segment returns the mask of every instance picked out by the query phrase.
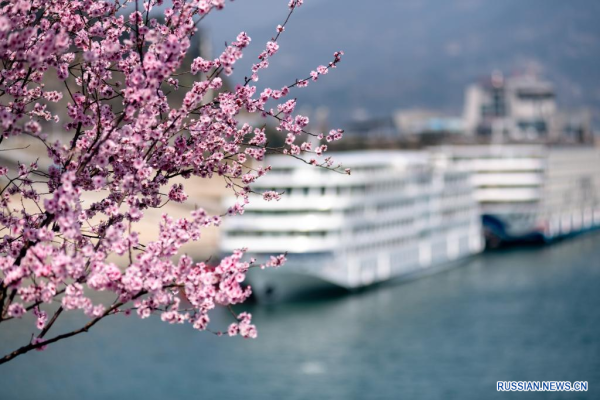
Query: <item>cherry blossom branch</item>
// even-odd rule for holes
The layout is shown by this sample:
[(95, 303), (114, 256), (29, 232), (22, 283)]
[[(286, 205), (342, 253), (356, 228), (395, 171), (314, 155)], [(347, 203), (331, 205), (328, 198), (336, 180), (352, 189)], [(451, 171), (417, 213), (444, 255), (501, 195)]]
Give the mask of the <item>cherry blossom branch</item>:
[[(28, 344), (17, 349), (1, 358), (0, 359), (0, 364), (3, 364), (11, 360), (20, 355), (36, 349), (40, 349), (58, 341), (89, 331), (94, 325), (107, 316), (113, 313), (114, 310), (117, 309), (125, 304), (124, 302), (118, 302), (107, 309), (102, 315), (97, 317), (86, 323), (83, 327), (64, 334), (59, 335), (47, 340), (35, 340)], [(146, 293), (142, 291), (131, 300), (138, 298)], [(44, 335), (40, 334), (37, 338), (41, 339)], [(46, 333), (43, 330), (42, 333)]]
[[(142, 244), (134, 224), (144, 219), (147, 210), (189, 201), (183, 183), (171, 181), (176, 177), (207, 179), (221, 175), (226, 186), (247, 202), (255, 181), (269, 172), (270, 166), (251, 166), (253, 160), (263, 164), (266, 154), (280, 153), (321, 168), (339, 169), (329, 157), (320, 162), (303, 157), (312, 153), (321, 156), (328, 148), (308, 141), (295, 145), (296, 137), (310, 134), (307, 117), (293, 114), (296, 98), (277, 104), (276, 111), (266, 109), (267, 100), (284, 101), (293, 87), (308, 85), (308, 78), (282, 88), (257, 92), (258, 71), (268, 68), (268, 60), (279, 50), (278, 40), (300, 0), (290, 0), (287, 16), (252, 68), (252, 77), (231, 90), (225, 82), (252, 39), (243, 31), (215, 59), (187, 58), (198, 22), (225, 3), (221, 0), (172, 2), (168, 8), (156, 8), (165, 18), (149, 18), (157, 0), (148, 0), (121, 14), (126, 2), (74, 2), (58, 0), (51, 2), (5, 2), (0, 10), (0, 61), (4, 69), (0, 77), (0, 141), (20, 136), (42, 143), (48, 156), (40, 170), (37, 161), (12, 167), (0, 166), (0, 177), (6, 182), (0, 190), (0, 230), (4, 235), (0, 242), (0, 323), (34, 313), (39, 334), (29, 344), (4, 357), (3, 363), (23, 353), (83, 332), (131, 300), (131, 307), (142, 319), (156, 313), (167, 323), (190, 323), (194, 329), (221, 334), (208, 328), (210, 310), (242, 303), (251, 295), (251, 288), (241, 286), (252, 263), (243, 260), (244, 251), (237, 251), (212, 266), (178, 253), (184, 244), (199, 240), (202, 229), (219, 225), (221, 218), (196, 208), (186, 218), (174, 219), (164, 214), (159, 223), (157, 240)], [(268, 117), (286, 137), (282, 147), (269, 146), (264, 128), (240, 123), (240, 116), (247, 113)], [(62, 315), (71, 310), (82, 310), (91, 320), (79, 330), (45, 339)], [(226, 331), (229, 336), (257, 337), (250, 315), (241, 313)], [(118, 295), (113, 305), (94, 304), (89, 291), (107, 291)], [(327, 67), (321, 66), (310, 76), (314, 80), (337, 65), (341, 56), (339, 51)], [(320, 140), (338, 140), (344, 131), (334, 129), (327, 134), (313, 134)], [(278, 256), (264, 266), (278, 267), (286, 256)], [(60, 303), (50, 318), (44, 304)], [(278, 199), (282, 193), (268, 192), (262, 194), (266, 200)], [(49, 140), (52, 125), (65, 134)], [(63, 81), (58, 90), (50, 90), (47, 81)], [(179, 291), (191, 304), (180, 308)], [(109, 256), (116, 256), (124, 266), (117, 267)], [(229, 214), (239, 213), (242, 205), (231, 207)], [(90, 192), (97, 200), (84, 202)], [(27, 146), (9, 150), (29, 151)]]

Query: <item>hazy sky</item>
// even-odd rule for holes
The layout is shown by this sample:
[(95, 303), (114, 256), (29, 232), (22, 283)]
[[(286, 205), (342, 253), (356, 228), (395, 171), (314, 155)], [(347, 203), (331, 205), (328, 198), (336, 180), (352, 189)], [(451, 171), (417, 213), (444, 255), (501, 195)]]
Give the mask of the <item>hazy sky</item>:
[[(299, 100), (314, 107), (325, 105), (330, 108), (332, 121), (342, 122), (366, 111), (370, 115), (384, 115), (398, 108), (427, 107), (454, 113), (461, 113), (465, 85), (488, 74), (495, 68), (509, 74), (526, 70), (537, 71), (557, 85), (559, 103), (565, 107), (589, 106), (600, 110), (600, 24), (596, 21), (600, 13), (600, 2), (596, 0), (502, 0), (401, 0), (358, 1), (354, 0), (306, 0), (305, 5), (297, 10), (280, 42), (281, 48), (260, 83), (279, 87), (305, 75), (318, 65), (329, 61), (333, 52), (342, 49), (347, 54), (339, 68), (311, 87), (298, 92)], [(275, 26), (287, 16), (287, 0), (235, 0), (222, 11), (209, 16), (203, 26), (210, 33), (215, 53), (244, 29), (254, 41), (236, 71), (234, 79), (241, 80), (266, 41), (275, 33)]]

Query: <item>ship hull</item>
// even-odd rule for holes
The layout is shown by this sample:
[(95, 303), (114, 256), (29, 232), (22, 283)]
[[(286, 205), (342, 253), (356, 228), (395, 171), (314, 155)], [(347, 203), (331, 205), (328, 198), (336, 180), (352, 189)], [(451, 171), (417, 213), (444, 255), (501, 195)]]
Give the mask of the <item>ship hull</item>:
[(418, 246), (410, 246), (402, 247), (388, 253), (371, 253), (350, 258), (330, 258), (298, 259), (290, 254), (288, 263), (278, 269), (252, 270), (248, 275), (248, 281), (252, 287), (252, 293), (257, 301), (263, 303), (272, 303), (301, 300), (302, 301), (361, 290), (390, 282), (395, 283), (411, 280), (464, 264), (467, 260), (482, 250), (483, 242), (481, 237), (477, 232), (469, 236), (463, 236), (456, 242), (451, 238), (438, 236), (437, 240), (420, 242)]
[[(482, 222), (486, 249), (491, 250), (506, 247), (529, 245), (544, 245), (599, 229), (600, 227), (600, 220), (591, 220), (587, 223), (574, 224), (570, 221), (566, 225), (563, 220), (558, 219), (545, 223), (543, 228), (532, 227), (531, 229), (515, 234), (509, 232), (508, 225), (501, 217), (492, 215), (483, 215)], [(553, 226), (555, 229), (548, 229), (548, 226)]]
[(255, 270), (248, 274), (247, 280), (252, 288), (253, 298), (258, 302), (262, 304), (267, 304), (308, 300), (318, 298), (350, 293), (348, 289), (314, 275), (303, 273), (294, 272), (293, 268), (283, 267), (277, 269), (261, 270)]
[(548, 239), (542, 231), (534, 229), (517, 234), (512, 234), (508, 232), (507, 223), (502, 220), (502, 218), (492, 215), (482, 215), (482, 223), (486, 249), (491, 250), (504, 247), (526, 245), (542, 245), (548, 242)]
[(380, 285), (394, 285), (408, 282), (436, 274), (451, 269), (466, 265), (475, 255), (455, 260), (450, 260), (425, 268), (417, 268), (410, 272), (386, 280), (355, 288), (347, 288), (316, 276), (303, 273), (296, 273), (284, 266), (277, 270), (270, 270), (256, 271), (248, 276), (248, 281), (252, 288), (252, 293), (254, 300), (261, 304), (270, 304), (308, 301), (346, 295), (357, 291), (368, 290)]

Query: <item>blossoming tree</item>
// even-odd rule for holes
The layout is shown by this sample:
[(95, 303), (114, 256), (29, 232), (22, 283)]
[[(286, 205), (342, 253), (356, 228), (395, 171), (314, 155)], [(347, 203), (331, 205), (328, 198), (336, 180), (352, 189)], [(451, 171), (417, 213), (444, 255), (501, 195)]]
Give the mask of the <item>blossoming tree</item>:
[[(25, 136), (45, 145), (49, 168), (41, 168), (38, 162), (0, 166), (1, 185), (0, 292), (0, 329), (5, 329), (29, 312), (36, 317), (38, 331), (16, 350), (0, 359), (1, 364), (34, 349), (40, 350), (53, 343), (89, 330), (99, 321), (114, 314), (136, 312), (142, 319), (158, 312), (166, 323), (189, 323), (199, 330), (209, 330), (209, 310), (245, 302), (252, 290), (242, 284), (253, 260), (243, 260), (243, 248), (211, 267), (178, 251), (183, 244), (200, 239), (201, 228), (219, 224), (220, 218), (197, 209), (186, 218), (176, 220), (166, 214), (157, 222), (158, 240), (142, 244), (133, 224), (143, 219), (145, 210), (161, 207), (166, 202), (190, 202), (182, 184), (172, 182), (177, 177), (200, 179), (221, 176), (240, 198), (227, 214), (241, 214), (252, 190), (249, 185), (269, 171), (270, 167), (253, 167), (253, 160), (261, 161), (270, 152), (278, 152), (318, 166), (335, 169), (330, 158), (320, 163), (303, 154), (325, 152), (327, 145), (310, 145), (307, 117), (293, 114), (296, 103), (290, 93), (316, 80), (338, 64), (343, 53), (336, 52), (331, 61), (282, 88), (257, 90), (255, 83), (278, 50), (278, 40), (294, 10), (302, 4), (302, 0), (291, 0), (286, 21), (278, 27), (250, 71), (234, 90), (224, 89), (222, 75), (230, 75), (251, 39), (244, 31), (215, 59), (185, 58), (200, 21), (212, 11), (224, 8), (224, 0), (177, 0), (165, 5), (162, 0), (127, 1), (67, 0), (13, 0), (0, 2), (0, 58), (3, 64), (0, 79), (0, 159), (10, 151), (11, 139)], [(269, 147), (264, 127), (238, 123), (239, 113), (255, 114), (272, 121), (286, 138), (284, 147)], [(53, 336), (49, 333), (63, 312), (82, 309), (90, 320), (79, 329)], [(249, 313), (235, 314), (227, 334), (253, 338), (257, 334)], [(110, 303), (93, 303), (91, 291), (105, 291), (111, 294)], [(340, 139), (341, 130), (315, 135), (328, 141)], [(279, 266), (286, 258), (278, 255), (262, 267)], [(49, 126), (61, 131), (60, 140), (48, 139)], [(109, 256), (125, 259), (124, 269), (108, 261)], [(265, 200), (278, 199), (281, 193), (263, 192)], [(193, 85), (181, 85), (182, 76), (193, 76)], [(84, 200), (93, 191), (96, 201)], [(47, 90), (51, 83), (60, 90)], [(171, 94), (180, 93), (177, 103)]]

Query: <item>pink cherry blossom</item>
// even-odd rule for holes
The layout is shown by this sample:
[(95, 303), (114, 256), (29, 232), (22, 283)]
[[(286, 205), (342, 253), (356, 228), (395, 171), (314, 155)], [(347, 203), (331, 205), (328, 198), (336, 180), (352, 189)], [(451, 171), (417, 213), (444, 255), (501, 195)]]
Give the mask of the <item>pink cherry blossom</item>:
[(20, 318), (24, 315), (26, 311), (22, 304), (16, 303), (12, 303), (8, 308), (8, 315), (15, 318)]
[[(3, 64), (0, 83), (0, 143), (23, 139), (42, 143), (47, 155), (45, 160), (0, 167), (0, 217), (4, 234), (0, 241), (0, 329), (6, 321), (32, 313), (38, 333), (23, 339), (24, 346), (0, 359), (0, 364), (32, 350), (41, 350), (54, 342), (86, 331), (106, 317), (135, 314), (144, 319), (158, 313), (162, 321), (172, 324), (189, 323), (194, 329), (213, 331), (210, 314), (215, 308), (241, 304), (250, 297), (253, 289), (245, 284), (246, 273), (254, 264), (241, 249), (210, 264), (181, 253), (182, 246), (200, 240), (204, 229), (221, 224), (221, 218), (242, 214), (253, 190), (252, 185), (272, 169), (268, 166), (256, 166), (270, 153), (290, 154), (299, 158), (307, 154), (323, 155), (328, 146), (311, 143), (312, 137), (323, 139), (325, 135), (309, 132), (309, 118), (295, 113), (297, 102), (292, 98), (295, 88), (304, 87), (337, 66), (343, 54), (335, 51), (333, 60), (302, 77), (290, 77), (288, 86), (258, 89), (255, 83), (282, 49), (279, 39), (294, 10), (303, 4), (303, 0), (289, 0), (289, 10), (259, 54), (250, 55), (258, 62), (248, 71), (233, 74), (252, 40), (246, 31), (240, 33), (213, 59), (190, 56), (201, 20), (225, 6), (225, 0), (186, 0), (167, 2), (148, 0), (132, 7), (121, 1), (20, 1), (4, 2), (0, 10), (0, 58)], [(238, 198), (225, 215), (211, 215), (197, 207), (185, 189), (203, 186), (202, 179), (221, 179)], [(155, 225), (157, 239), (143, 244), (136, 223), (147, 218), (148, 212), (169, 202), (183, 203), (189, 214), (177, 219), (165, 214)], [(67, 335), (54, 336), (53, 325), (65, 311), (81, 311), (90, 321)], [(226, 331), (229, 336), (258, 337), (249, 313), (240, 313)], [(287, 144), (270, 148), (264, 128), (271, 123)], [(285, 255), (273, 256), (263, 267), (280, 267), (286, 260)], [(241, 122), (250, 113), (262, 119), (257, 127)], [(280, 200), (282, 193), (267, 191), (261, 195), (265, 201)], [(106, 292), (112, 300), (103, 304), (91, 292)], [(326, 141), (340, 140), (343, 130), (331, 130)], [(309, 163), (333, 170), (331, 159)]]

